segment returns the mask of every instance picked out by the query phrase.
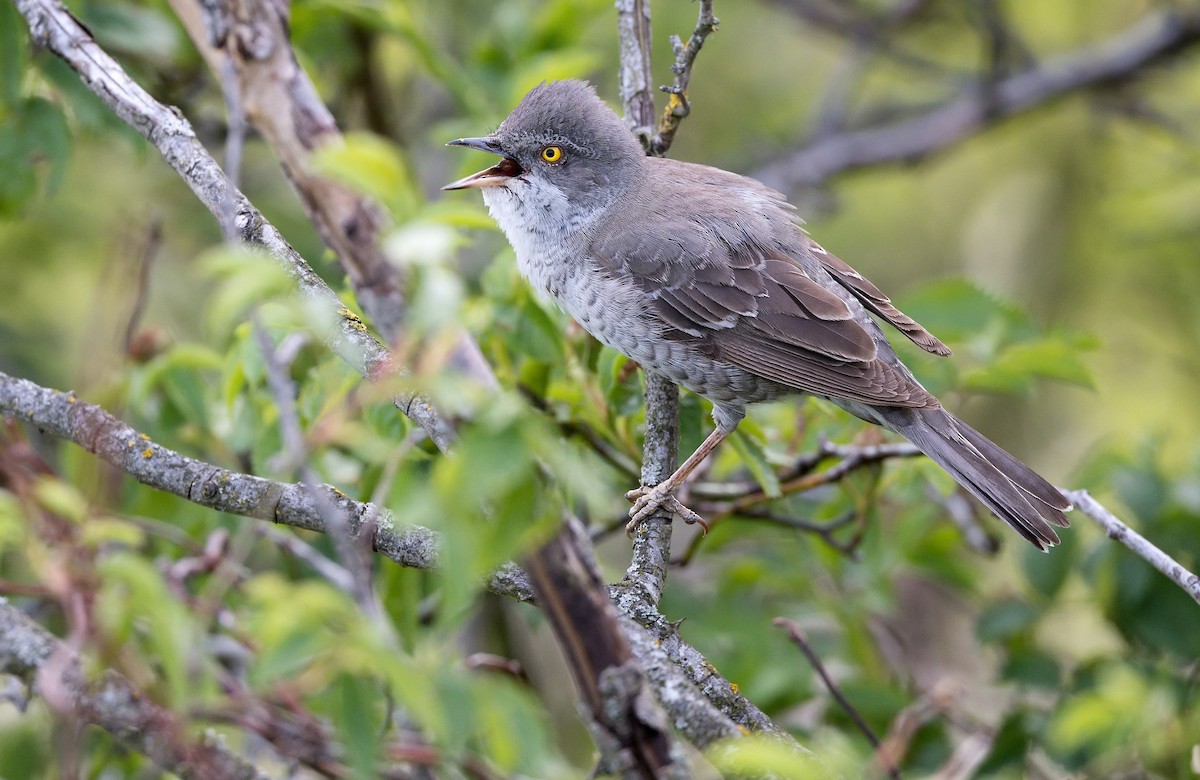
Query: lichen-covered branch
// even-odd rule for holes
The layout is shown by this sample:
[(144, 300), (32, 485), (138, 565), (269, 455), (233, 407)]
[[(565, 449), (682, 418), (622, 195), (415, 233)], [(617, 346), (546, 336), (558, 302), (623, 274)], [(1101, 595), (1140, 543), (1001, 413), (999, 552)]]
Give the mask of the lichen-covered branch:
[[(365, 531), (371, 533), (371, 548), (401, 566), (426, 569), (437, 566), (438, 534), (419, 525), (397, 529), (391, 512), (372, 503), (356, 501), (330, 485), (319, 486), (320, 507), (310, 486), (276, 481), (229, 470), (189, 457), (158, 444), (99, 407), (79, 400), (73, 393), (64, 393), (0, 373), (0, 413), (31, 425), (44, 432), (76, 443), (141, 483), (215, 510), (323, 533), (329, 532), (325, 510), (335, 511), (343, 518), (350, 536), (356, 539)], [(522, 601), (532, 600), (532, 593), (522, 572), (516, 566), (499, 569), (488, 584), (492, 591)]]
[(656, 133), (650, 143), (650, 154), (664, 155), (671, 145), (682, 121), (689, 115), (691, 108), (688, 92), (692, 68), (696, 57), (708, 36), (716, 30), (719, 23), (713, 13), (713, 0), (700, 0), (697, 24), (685, 45), (677, 36), (671, 36), (671, 42), (676, 62), (670, 67), (675, 76), (673, 85), (661, 87), (663, 91), (668, 93), (668, 102), (659, 120)]

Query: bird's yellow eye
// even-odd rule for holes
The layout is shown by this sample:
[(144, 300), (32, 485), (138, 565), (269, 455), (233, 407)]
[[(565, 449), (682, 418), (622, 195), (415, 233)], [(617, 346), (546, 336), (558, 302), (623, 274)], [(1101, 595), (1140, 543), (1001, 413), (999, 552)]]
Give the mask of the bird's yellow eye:
[(563, 149), (559, 146), (555, 145), (549, 145), (542, 148), (540, 152), (540, 156), (543, 161), (552, 164), (561, 162), (564, 155)]

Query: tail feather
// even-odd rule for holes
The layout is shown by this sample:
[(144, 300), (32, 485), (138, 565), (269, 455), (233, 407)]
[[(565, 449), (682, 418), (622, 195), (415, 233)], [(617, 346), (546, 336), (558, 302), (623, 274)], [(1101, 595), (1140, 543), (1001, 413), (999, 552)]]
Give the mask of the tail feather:
[(1051, 525), (1065, 527), (1070, 524), (1064, 514), (1071, 506), (1065, 496), (1031, 469), (982, 435), (943, 409), (894, 409), (880, 410), (889, 427), (902, 434), (944, 469), (994, 513), (1009, 524), (1026, 539), (1043, 551), (1061, 541)]
[(1068, 527), (1069, 521), (1061, 514), (1073, 508), (1070, 501), (1055, 487), (1023, 463), (959, 419), (953, 417), (955, 426), (958, 430), (985, 458), (993, 463), (1011, 479), (1017, 486), (1037, 499), (1047, 508), (1058, 511), (1043, 514), (1046, 520), (1061, 527)]

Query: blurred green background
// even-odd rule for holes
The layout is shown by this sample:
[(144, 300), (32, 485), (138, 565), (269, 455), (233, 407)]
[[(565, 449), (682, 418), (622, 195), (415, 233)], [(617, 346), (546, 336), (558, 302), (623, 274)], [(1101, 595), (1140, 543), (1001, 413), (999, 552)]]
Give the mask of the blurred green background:
[[(913, 369), (952, 409), (1061, 486), (1090, 488), (1105, 504), (1189, 567), (1200, 565), (1200, 261), (1200, 42), (1127, 81), (1068, 96), (985, 129), (918, 162), (864, 168), (789, 192), (814, 238), (867, 276), (956, 350), (949, 364), (905, 349)], [(683, 633), (753, 700), (838, 766), (861, 768), (870, 752), (770, 620), (780, 614), (803, 621), (850, 696), (879, 731), (946, 675), (966, 692), (915, 736), (904, 765), (917, 776), (942, 766), (963, 734), (982, 728), (995, 736), (979, 777), (1192, 777), (1200, 729), (1194, 680), (1200, 621), (1197, 605), (1078, 515), (1061, 548), (1040, 557), (1006, 537), (997, 557), (968, 551), (936, 501), (951, 485), (932, 466), (902, 461), (851, 479), (845, 488), (788, 500), (788, 510), (821, 520), (856, 512), (865, 530), (855, 561), (796, 531), (748, 523), (723, 523), (669, 582), (664, 615), (689, 618)], [(220, 249), (217, 225), (155, 151), (113, 117), (62, 63), (30, 48), (20, 15), (0, 5), (0, 291), (0, 371), (80, 393), (173, 448), (267, 476), (280, 445), (270, 397), (243, 321), (258, 291), (273, 336), (304, 331), (303, 315), (288, 304), (287, 283)], [(414, 312), (447, 312), (473, 330), (508, 391), (520, 384), (550, 403), (550, 422), (585, 421), (636, 460), (640, 404), (636, 377), (519, 284), (509, 251), (474, 196), (437, 190), (483, 161), (442, 144), (494, 128), (527, 89), (545, 78), (586, 77), (616, 107), (616, 18), (609, 0), (294, 3), (294, 48), (350, 139), (322, 160), (327, 170), (380, 198), (395, 223), (388, 250), (414, 273)], [(985, 20), (999, 12), (1014, 35), (1005, 66), (1017, 70), (1114, 36), (1168, 4), (1125, 0), (920, 2), (921, 11), (880, 33), (907, 58), (863, 54), (853, 41), (808, 23), (794, 6), (834, 7), (872, 20), (901, 4), (881, 1), (845, 4), (728, 0), (715, 5), (721, 25), (697, 59), (690, 95), (694, 106), (670, 155), (767, 178), (777, 161), (802, 145), (839, 77), (861, 74), (846, 100), (848, 122), (868, 124), (923, 111), (972, 89), (990, 55)], [(452, 753), (465, 745), (513, 772), (584, 772), (589, 748), (578, 727), (548, 724), (573, 706), (554, 697), (545, 628), (531, 611), (479, 596), (474, 580), (528, 543), (526, 505), (533, 483), (508, 462), (491, 483), (513, 502), (492, 548), (449, 549), (462, 568), (434, 577), (384, 568), (377, 575), (412, 656), (404, 669), (437, 667), (435, 646), (514, 653), (533, 668), (538, 697), (511, 705), (551, 737), (522, 744), (515, 758), (482, 738), (428, 725), (430, 738)], [(320, 475), (358, 498), (382, 497), (406, 521), (470, 533), (471, 477), (433, 466), (428, 452), (389, 461), (408, 428), (376, 397), (359, 420), (329, 411), (353, 393), (354, 377), (312, 339), (295, 367), (305, 424), (337, 423), (312, 452)], [(155, 97), (180, 108), (219, 158), (226, 108), (218, 86), (164, 2), (72, 2), (99, 42)], [(516, 392), (483, 417), (478, 450), (551, 459), (601, 524), (618, 517), (630, 476), (606, 465), (575, 440), (563, 446), (544, 419), (530, 428)], [(172, 519), (195, 537), (246, 523), (107, 482), (81, 453), (64, 449), (54, 463), (97, 512)], [(345, 285), (263, 142), (252, 138), (240, 176), (243, 191), (336, 288)], [(754, 449), (776, 464), (824, 435), (848, 443), (863, 426), (811, 402), (756, 409), (746, 427)], [(653, 3), (656, 81), (669, 80), (669, 33), (691, 32), (696, 6), (679, 0)], [(237, 607), (247, 620), (293, 598), (269, 576), (282, 563), (261, 550), (253, 560), (265, 579)], [(47, 576), (28, 557), (34, 538), (0, 546), (0, 571), (12, 582)], [(701, 402), (684, 400), (684, 446), (695, 443), (708, 425)], [(602, 548), (612, 580), (628, 561), (624, 538), (608, 539)], [(346, 697), (370, 697), (350, 660), (336, 667)], [(451, 617), (430, 627), (412, 613), (437, 593)], [(461, 694), (454, 716), (492, 723), (486, 704)], [(349, 715), (314, 692), (310, 705), (340, 725)], [(179, 554), (146, 539), (132, 547), (141, 556)], [(745, 466), (729, 447), (718, 467), (733, 474)], [(356, 766), (371, 767), (379, 746), (366, 745)], [(435, 331), (447, 323), (433, 315), (413, 327)], [(282, 576), (298, 582), (311, 576), (292, 563)], [(8, 514), (12, 527), (28, 525), (27, 509)], [(0, 746), (0, 774), (15, 757)]]

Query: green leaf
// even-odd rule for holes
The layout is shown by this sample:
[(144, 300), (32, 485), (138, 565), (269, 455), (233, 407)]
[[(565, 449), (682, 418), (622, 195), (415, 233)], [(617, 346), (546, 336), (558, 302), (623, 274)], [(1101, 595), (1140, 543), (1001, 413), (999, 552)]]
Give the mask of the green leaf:
[(400, 150), (387, 140), (367, 133), (347, 133), (341, 143), (330, 144), (319, 149), (312, 155), (312, 163), (316, 171), (346, 184), (386, 206), (396, 222), (405, 222), (414, 215), (421, 202), (421, 198), (407, 163)]
[(1028, 390), (1034, 378), (1054, 379), (1090, 388), (1094, 386), (1090, 371), (1080, 358), (1080, 353), (1089, 348), (1087, 341), (1069, 341), (1054, 336), (1041, 339), (1006, 346), (989, 365), (965, 375), (964, 382), (967, 386), (976, 389), (1001, 392), (1022, 392)]
[(950, 279), (928, 285), (914, 294), (905, 296), (903, 310), (940, 338), (947, 341), (964, 341), (987, 329), (993, 322), (1003, 322), (1015, 325), (1027, 325), (1027, 318), (1019, 308), (964, 279)]
[(428, 205), (420, 212), (423, 219), (464, 229), (498, 231), (497, 225), (480, 202), (459, 198), (447, 197)]
[(115, 641), (145, 643), (144, 651), (160, 670), (168, 703), (174, 706), (199, 704), (204, 701), (205, 684), (210, 681), (206, 665), (201, 662), (204, 643), (199, 641), (198, 624), (192, 621), (190, 610), (170, 594), (170, 589), (153, 562), (133, 553), (120, 552), (103, 557), (98, 564), (102, 584), (97, 599), (98, 621)]
[(525, 294), (521, 300), (520, 311), (517, 321), (514, 345), (518, 350), (538, 360), (549, 363), (560, 361), (563, 355), (562, 332), (559, 325), (539, 303), (532, 294)]
[(36, 482), (34, 488), (34, 495), (39, 504), (48, 511), (76, 523), (82, 523), (88, 512), (88, 504), (86, 498), (72, 484), (50, 477), (43, 477)]
[(1015, 650), (1010, 652), (1001, 674), (1003, 679), (1032, 687), (1038, 687), (1053, 691), (1060, 689), (1062, 682), (1062, 674), (1058, 660), (1050, 654), (1037, 650)]
[(0, 179), (0, 214), (10, 213), (25, 203), (36, 192), (39, 168), (47, 168), (45, 179), (46, 190), (51, 193), (60, 185), (71, 150), (70, 133), (63, 112), (55, 104), (36, 96), (20, 102), (9, 113), (7, 118), (0, 112), (0, 168), (4, 172)]
[(1044, 597), (1050, 598), (1057, 594), (1078, 564), (1080, 544), (1080, 535), (1077, 529), (1067, 529), (1059, 533), (1062, 543), (1046, 554), (1028, 545), (1021, 547), (1020, 564), (1026, 578), (1034, 589)]
[(218, 288), (210, 297), (205, 310), (209, 326), (219, 333), (227, 333), (246, 320), (249, 311), (269, 301), (289, 301), (295, 292), (295, 282), (278, 264), (261, 253), (240, 247), (223, 246), (203, 253), (198, 260), (208, 275), (219, 280)]
[(380, 693), (375, 685), (357, 676), (342, 673), (334, 680), (333, 689), (337, 701), (333, 722), (356, 778), (373, 778), (378, 776), (377, 767), (381, 739), (383, 730), (377, 716), (380, 709)]
[(765, 737), (752, 736), (721, 742), (708, 749), (704, 754), (723, 775), (735, 777), (759, 777), (763, 776), (784, 777), (794, 780), (817, 780), (831, 777), (830, 768), (822, 764), (814, 757), (801, 752), (779, 740)]
[(980, 640), (985, 642), (1006, 640), (1029, 630), (1039, 615), (1036, 610), (1026, 602), (1010, 599), (992, 605), (985, 610), (977, 622), (976, 633)]
[(85, 21), (99, 43), (109, 50), (115, 49), (165, 64), (169, 63), (181, 49), (181, 37), (178, 25), (165, 13), (156, 7), (109, 0), (110, 2), (86, 5)]
[(17, 547), (26, 537), (29, 531), (29, 520), (18, 498), (7, 490), (0, 488), (0, 555), (11, 547)]
[(23, 19), (13, 4), (6, 3), (0, 6), (0, 120), (4, 117), (5, 111), (16, 104), (21, 94), (21, 85), (28, 63), (28, 32)]

